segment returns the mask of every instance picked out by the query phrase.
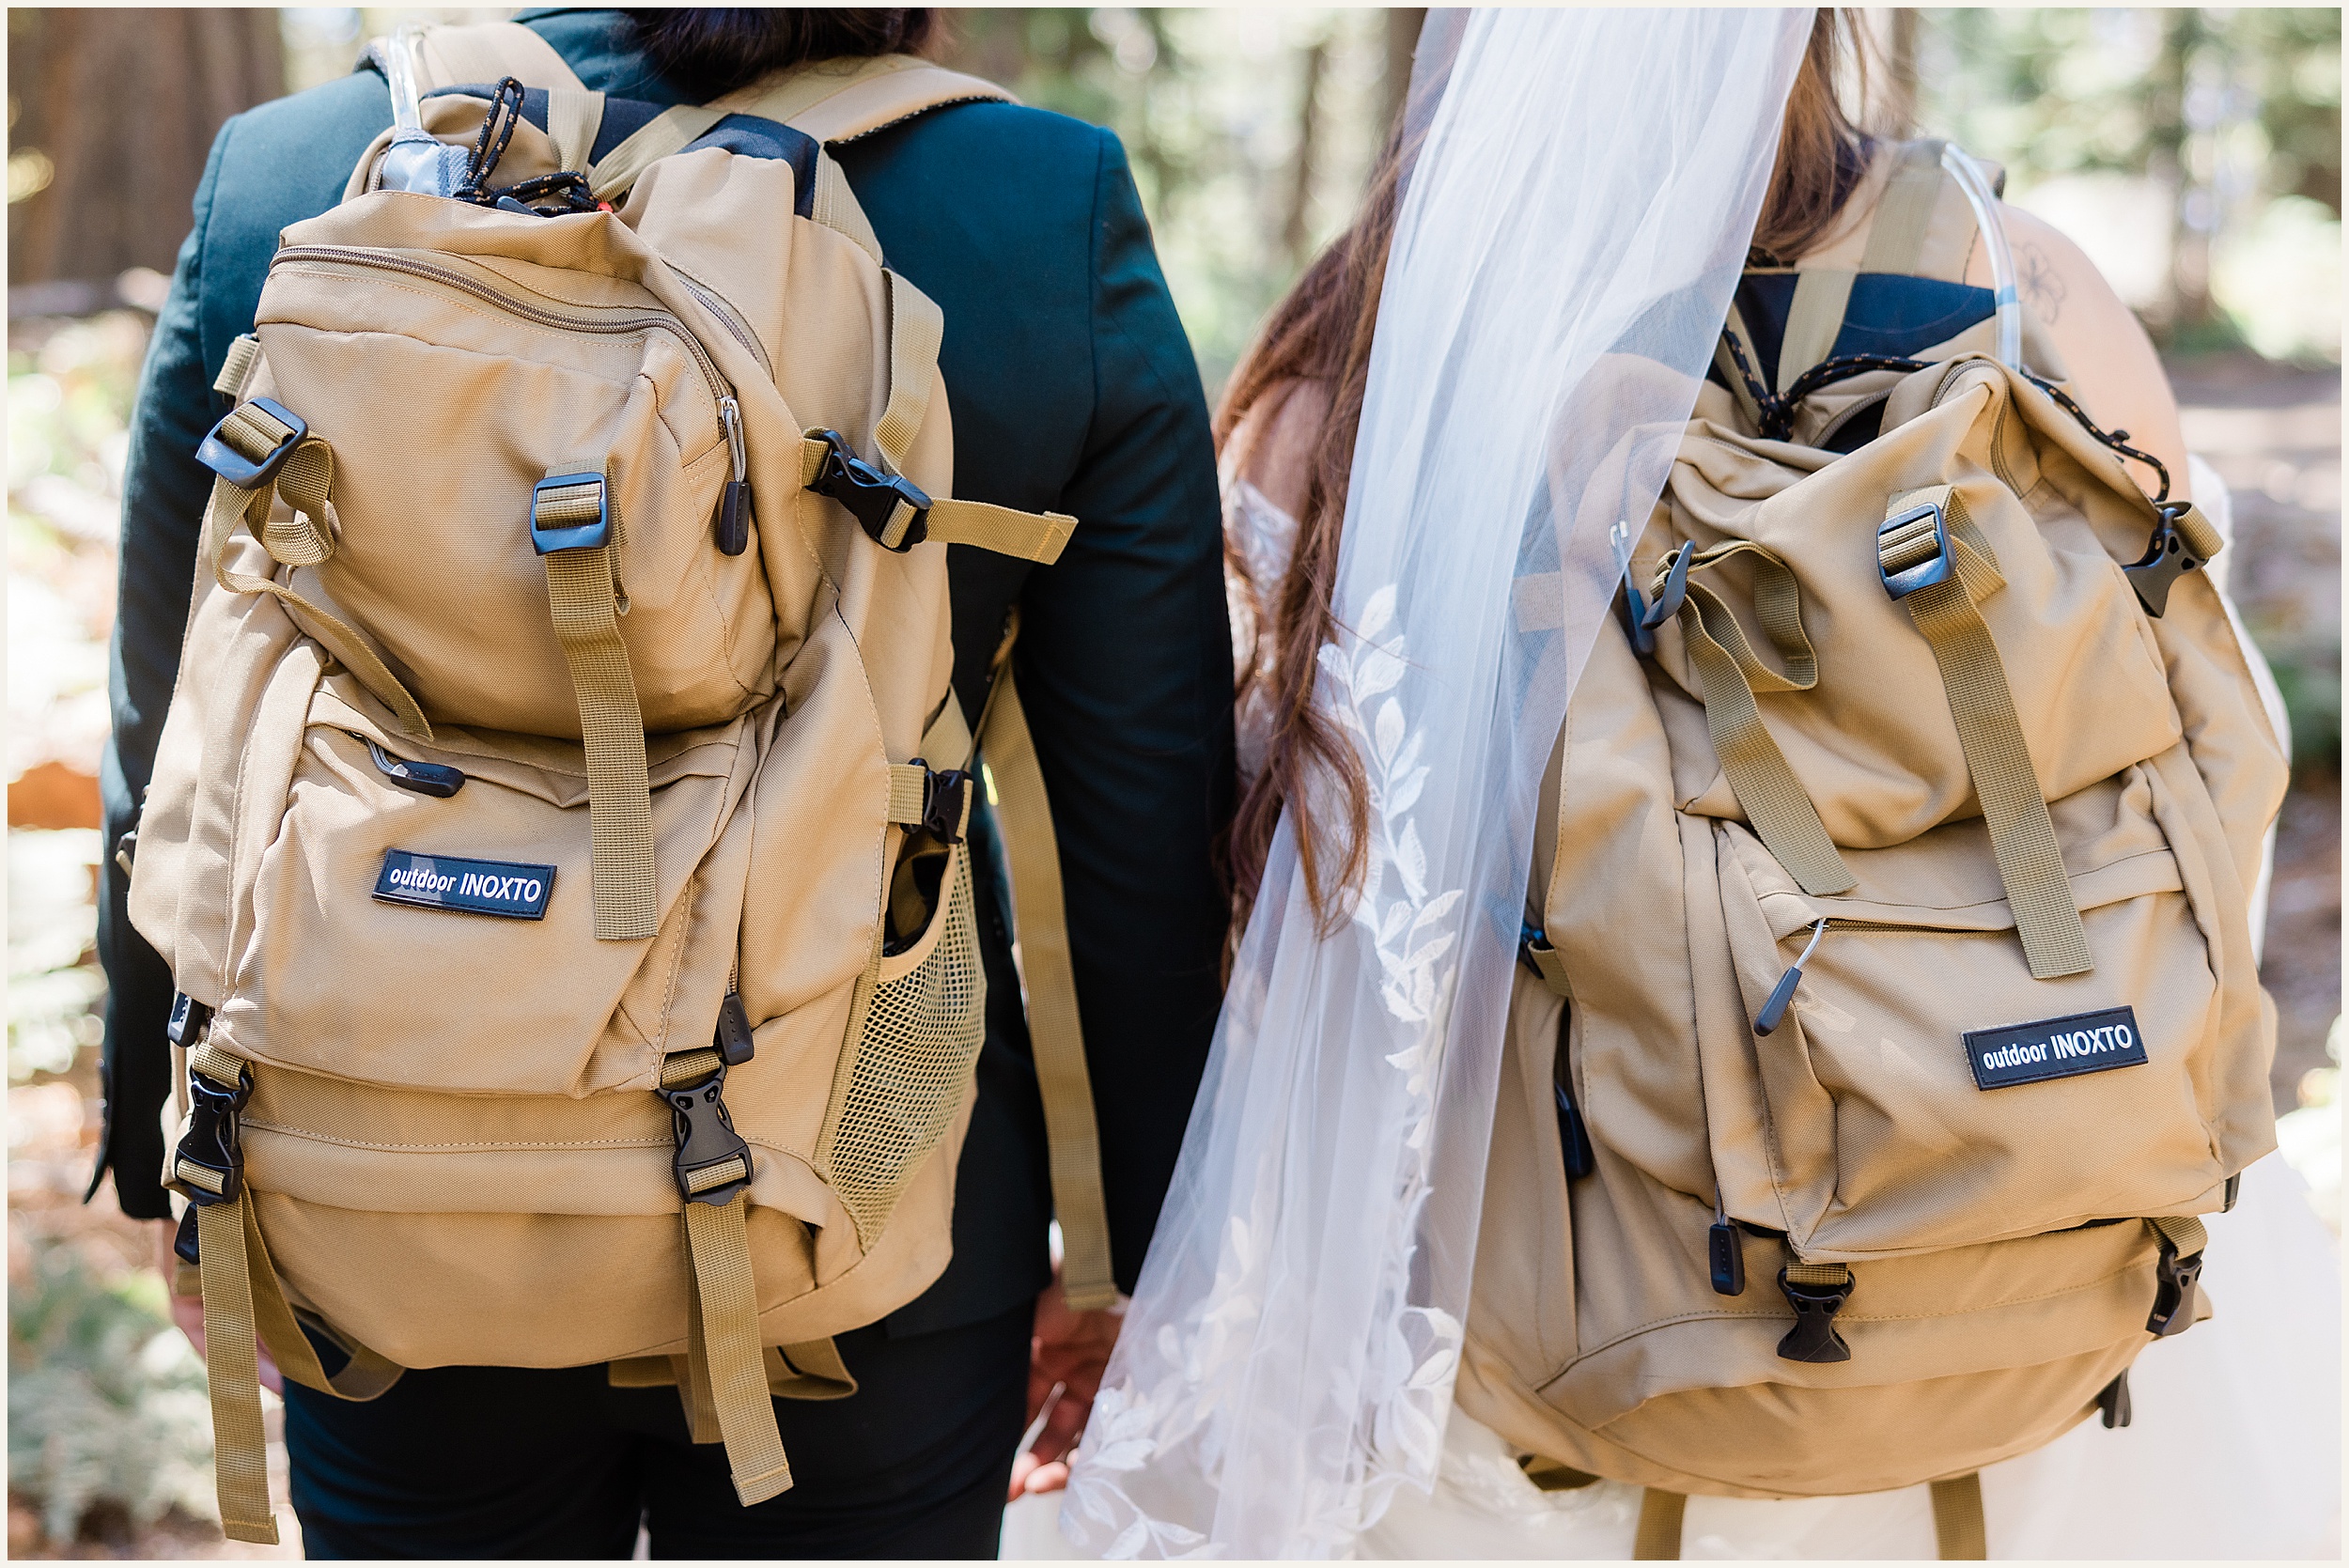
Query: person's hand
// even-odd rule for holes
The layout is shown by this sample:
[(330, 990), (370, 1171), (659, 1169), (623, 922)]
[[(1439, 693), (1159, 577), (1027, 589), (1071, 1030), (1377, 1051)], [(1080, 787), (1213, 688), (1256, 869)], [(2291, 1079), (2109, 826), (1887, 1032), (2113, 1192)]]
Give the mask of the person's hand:
[(1037, 1297), (1027, 1408), (1034, 1439), (1016, 1458), (1009, 1486), (1009, 1499), (1065, 1488), (1068, 1478), (1067, 1456), (1081, 1436), (1122, 1323), (1122, 1315), (1111, 1311), (1075, 1312), (1066, 1307), (1057, 1267), (1053, 1282)]
[[(206, 1347), (201, 1297), (184, 1296), (172, 1288), (180, 1263), (173, 1250), (178, 1224), (172, 1221), (158, 1221), (155, 1226), (158, 1246), (157, 1264), (167, 1288), (171, 1318), (191, 1343), (200, 1359), (205, 1356)], [(256, 1343), (260, 1385), (283, 1396), (282, 1377), (265, 1345)]]

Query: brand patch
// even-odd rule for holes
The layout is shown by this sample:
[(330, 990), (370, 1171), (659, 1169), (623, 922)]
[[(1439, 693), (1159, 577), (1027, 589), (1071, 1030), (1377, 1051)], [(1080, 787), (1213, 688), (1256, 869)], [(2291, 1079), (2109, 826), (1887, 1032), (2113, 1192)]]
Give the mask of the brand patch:
[(1986, 1090), (2148, 1063), (2146, 1049), (2131, 1007), (2124, 1007), (1967, 1032), (1963, 1036), (1978, 1089)]
[(459, 857), (425, 855), (398, 849), (388, 850), (372, 896), (381, 902), (525, 920), (542, 920), (556, 870), (552, 865), (496, 862)]

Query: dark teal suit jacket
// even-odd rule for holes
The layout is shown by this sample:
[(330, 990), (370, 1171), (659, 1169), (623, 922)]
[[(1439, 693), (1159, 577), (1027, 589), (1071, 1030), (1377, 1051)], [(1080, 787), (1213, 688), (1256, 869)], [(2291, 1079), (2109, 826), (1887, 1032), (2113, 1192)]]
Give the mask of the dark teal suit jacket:
[[(1021, 615), (1017, 675), (1056, 815), (1079, 999), (1098, 1111), (1117, 1278), (1130, 1291), (1171, 1173), (1214, 1025), (1226, 908), (1209, 863), (1232, 795), (1231, 669), (1214, 462), (1201, 386), (1117, 139), (1073, 119), (1005, 103), (954, 105), (840, 147), (837, 154), (894, 266), (943, 308), (941, 365), (954, 409), (956, 494), (1081, 520), (1062, 559), (1046, 568), (956, 546), (951, 561), (957, 687), (966, 712), (980, 711), (989, 658), (1012, 607)], [(133, 826), (173, 688), (210, 476), (192, 454), (229, 403), (210, 389), (231, 339), (249, 328), (278, 231), (334, 205), (363, 147), (391, 121), (383, 79), (363, 71), (229, 120), (215, 142), (142, 381), (126, 474), (119, 613), (114, 640), (114, 734), (102, 775), (109, 842)], [(1048, 1279), (1044, 1234), (1050, 1205), (1041, 1115), (1006, 937), (1007, 899), (991, 854), (979, 855), (990, 1016), (972, 1131), (959, 1165), (954, 1264), (933, 1291), (890, 1320), (899, 1333), (978, 1321), (1034, 1295)], [(112, 870), (101, 891), (101, 954), (113, 985), (106, 1017), (107, 1130), (101, 1156), (130, 1215), (166, 1218), (158, 1111), (169, 1091), (164, 1022), (173, 986), (160, 959), (125, 921), (126, 878)], [(680, 100), (630, 46), (630, 24), (614, 10), (524, 13), (593, 89), (665, 104)]]

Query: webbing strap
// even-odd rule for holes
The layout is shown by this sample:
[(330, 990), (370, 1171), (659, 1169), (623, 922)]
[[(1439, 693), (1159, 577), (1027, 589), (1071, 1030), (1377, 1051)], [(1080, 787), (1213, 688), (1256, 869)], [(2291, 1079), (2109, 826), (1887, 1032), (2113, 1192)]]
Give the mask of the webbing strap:
[(924, 810), (929, 768), (910, 764), (892, 764), (890, 769), (889, 822), (908, 826), (924, 821)]
[[(1031, 513), (991, 504), (948, 498), (935, 498), (928, 510), (925, 542), (961, 544), (1049, 566), (1055, 563), (1079, 522), (1075, 517), (1056, 512)], [(832, 448), (824, 441), (803, 437), (801, 484), (807, 487), (819, 477)], [(894, 548), (911, 523), (911, 509), (900, 505), (881, 541)]]
[(618, 144), (586, 171), (591, 194), (599, 200), (612, 200), (625, 194), (652, 163), (683, 148), (725, 116), (725, 111), (705, 106), (678, 105), (663, 111)]
[(1018, 101), (993, 83), (950, 71), (914, 55), (893, 54), (857, 59), (843, 58), (815, 62), (749, 86), (718, 101), (736, 110), (784, 122), (823, 143), (849, 140), (889, 127), (924, 111), (952, 103), (987, 100)]
[(1816, 268), (1798, 271), (1781, 341), (1775, 391), (1783, 395), (1800, 375), (1828, 358), (1840, 334), (1857, 274), (1851, 270)]
[(1817, 1264), (1800, 1262), (1789, 1250), (1783, 1268), (1787, 1281), (1793, 1284), (1834, 1288), (1848, 1287), (1853, 1281), (1849, 1265), (1842, 1263)]
[[(1901, 600), (1933, 650), (2031, 973), (2042, 980), (2092, 971), (2093, 964), (2077, 907), (1995, 642), (1977, 604), (2005, 585), (1988, 540), (1970, 520), (1958, 491), (1945, 485), (1892, 498), (1887, 518), (1927, 504), (1942, 507), (1956, 569), (1941, 581), (1907, 593)], [(1886, 535), (1880, 551), (1899, 548), (1899, 541)]]
[(1905, 144), (1875, 209), (1859, 271), (1870, 272), (1914, 273), (1921, 259), (1932, 215), (1945, 179), (1940, 162), (1944, 142), (1935, 139), (1922, 139)]
[[(660, 922), (646, 758), (641, 709), (617, 621), (618, 597), (612, 558), (614, 544), (552, 551), (542, 555), (554, 629), (569, 668), (578, 704), (588, 776), (595, 935), (599, 940), (636, 940), (653, 937)], [(603, 498), (552, 490), (537, 504), (533, 526), (555, 526), (598, 516)], [(608, 487), (579, 486), (580, 492)]]
[[(792, 1483), (774, 1414), (759, 1342), (755, 1288), (747, 1240), (748, 1194), (744, 1192), (723, 1206), (701, 1203), (685, 1203), (685, 1222), (693, 1281), (689, 1342), (706, 1368), (709, 1401), (723, 1442), (738, 1498), (746, 1508), (787, 1490)], [(696, 1400), (702, 1374), (695, 1373)]]
[(212, 383), (214, 391), (234, 398), (241, 397), (242, 389), (259, 351), (258, 340), (253, 334), (244, 334), (233, 339), (226, 352), (222, 368)]
[(1931, 1483), (1930, 1491), (1939, 1559), (1946, 1560), (1986, 1560), (1986, 1529), (1978, 1471)]
[(834, 1340), (828, 1337), (821, 1340), (765, 1348), (764, 1357), (769, 1390), (777, 1397), (819, 1401), (848, 1397), (857, 1391), (856, 1378), (848, 1371)]
[(866, 253), (878, 266), (883, 262), (883, 255), (878, 237), (848, 181), (844, 170), (827, 152), (818, 152), (810, 215), (815, 222), (848, 238)]
[(2190, 1216), (2155, 1218), (2146, 1221), (2170, 1243), (2180, 1256), (2190, 1258), (2201, 1254), (2207, 1246), (2206, 1227), (2199, 1218)]
[(1683, 1522), (1687, 1498), (1685, 1494), (1648, 1486), (1642, 1493), (1632, 1557), (1636, 1560), (1672, 1560), (1681, 1558)]
[(999, 814), (1009, 868), (1034, 1065), (1047, 1126), (1051, 1188), (1064, 1245), (1062, 1285), (1067, 1304), (1074, 1311), (1106, 1310), (1116, 1300), (1101, 1170), (1098, 1133), (1074, 986), (1058, 851), (1044, 780), (1019, 700), (1006, 638), (981, 727), (980, 743)]
[[(267, 489), (247, 491), (216, 477), (204, 526), (210, 542), (209, 554), (215, 580), (225, 591), (240, 594), (268, 594), (302, 614), (311, 623), (307, 629), (388, 709), (403, 732), (421, 739), (430, 739), (433, 732), (418, 703), (354, 629), (283, 582), (228, 570), (226, 561), (228, 543), (240, 522), (257, 535), (268, 519), (271, 490)], [(293, 469), (295, 458), (289, 458), (286, 466)]]
[(279, 1538), (270, 1504), (259, 1390), (254, 1307), (245, 1257), (244, 1199), (204, 1205), (197, 1211), (207, 1373), (213, 1426), (217, 1498), (223, 1531), (232, 1540), (275, 1545)]
[(580, 87), (555, 86), (549, 89), (547, 134), (553, 146), (557, 169), (584, 172), (588, 168), (591, 151), (604, 113), (605, 95)]
[(902, 473), (904, 460), (927, 416), (944, 321), (940, 307), (899, 273), (884, 270), (890, 316), (890, 383), (886, 407), (875, 431), (875, 442), (891, 474)]
[(582, 88), (583, 85), (558, 51), (533, 30), (518, 22), (431, 26), (423, 35), (419, 61), (428, 87), (494, 82), (510, 73), (533, 86)]
[(1569, 997), (1571, 992), (1562, 955), (1547, 941), (1528, 944), (1525, 952), (1548, 987), (1556, 995)]
[[(1724, 776), (1757, 836), (1805, 892), (1817, 895), (1845, 892), (1857, 881), (1835, 847), (1806, 788), (1797, 781), (1762, 720), (1754, 693), (1807, 691), (1816, 686), (1816, 659), (1801, 622), (1799, 586), (1783, 561), (1761, 546), (1738, 539), (1697, 552), (1688, 570), (1703, 570), (1744, 553), (1755, 556), (1756, 614), (1788, 669), (1783, 676), (1759, 660), (1729, 607), (1708, 588), (1690, 581), (1675, 615), (1690, 664), (1700, 682), (1709, 730)], [(1670, 573), (1659, 570), (1654, 589), (1664, 593)]]

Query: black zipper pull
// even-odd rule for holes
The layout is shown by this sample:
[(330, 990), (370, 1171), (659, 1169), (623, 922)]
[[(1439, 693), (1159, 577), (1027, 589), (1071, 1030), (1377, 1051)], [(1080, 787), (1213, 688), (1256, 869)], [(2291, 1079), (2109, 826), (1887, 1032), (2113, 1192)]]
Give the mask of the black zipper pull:
[(1803, 966), (1810, 960), (1829, 924), (1824, 917), (1814, 924), (1811, 939), (1796, 962), (1783, 972), (1770, 993), (1755, 1021), (1754, 1029), (1757, 1035), (1766, 1036), (1771, 1033), (1782, 1020), (1802, 978)]
[(738, 991), (730, 989), (723, 1000), (714, 1032), (713, 1045), (726, 1066), (739, 1066), (752, 1060), (754, 1054), (754, 1036)]
[(1569, 1180), (1588, 1175), (1595, 1167), (1595, 1156), (1585, 1124), (1571, 1094), (1567, 1042), (1573, 1004), (1569, 1001), (1562, 1012), (1553, 1076), (1553, 1088), (1564, 1171)]
[(747, 548), (752, 510), (752, 492), (747, 477), (747, 460), (739, 404), (731, 396), (720, 398), (720, 411), (729, 445), (732, 475), (723, 490), (716, 522), (717, 544), (723, 554), (739, 557)]
[(452, 766), (400, 758), (389, 753), (374, 739), (355, 732), (346, 732), (366, 745), (376, 767), (396, 786), (438, 800), (452, 798), (461, 789), (468, 777), (462, 770)]
[(1727, 1219), (1723, 1203), (1717, 1183), (1715, 1221), (1708, 1232), (1708, 1258), (1711, 1286), (1717, 1294), (1727, 1296), (1740, 1296), (1747, 1287), (1741, 1239), (1734, 1224)]

